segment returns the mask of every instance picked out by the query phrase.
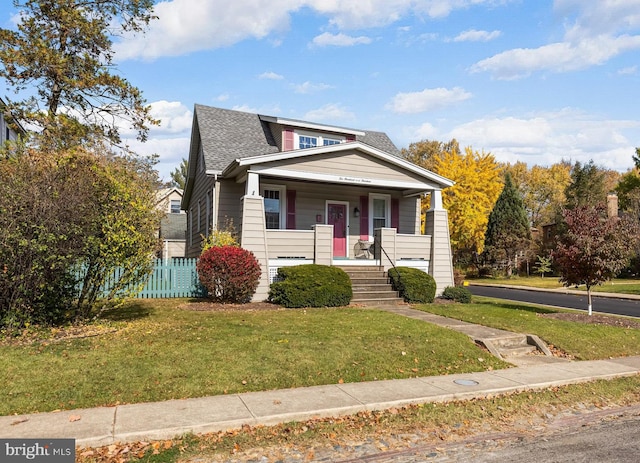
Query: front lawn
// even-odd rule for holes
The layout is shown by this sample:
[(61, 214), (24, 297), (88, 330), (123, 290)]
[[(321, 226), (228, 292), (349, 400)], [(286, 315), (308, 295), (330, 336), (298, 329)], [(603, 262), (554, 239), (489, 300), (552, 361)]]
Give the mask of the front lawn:
[(640, 355), (640, 329), (585, 323), (554, 319), (545, 315), (564, 312), (560, 310), (553, 310), (532, 304), (514, 302), (474, 296), (472, 304), (427, 304), (415, 307), (424, 311), (469, 322), (511, 331), (537, 335), (546, 342), (558, 348), (578, 360), (588, 360), (635, 355)]
[(418, 321), (379, 311), (354, 308), (326, 309), (233, 310), (223, 311), (189, 310), (185, 308), (207, 308), (206, 303), (189, 304), (187, 300), (135, 300), (85, 329), (77, 339), (60, 330), (50, 330), (44, 337), (26, 336), (12, 340), (4, 339), (0, 345), (0, 392), (4, 400), (0, 403), (1, 415), (152, 401), (294, 387), (457, 373), (503, 368), (509, 366), (477, 348), (465, 335)]

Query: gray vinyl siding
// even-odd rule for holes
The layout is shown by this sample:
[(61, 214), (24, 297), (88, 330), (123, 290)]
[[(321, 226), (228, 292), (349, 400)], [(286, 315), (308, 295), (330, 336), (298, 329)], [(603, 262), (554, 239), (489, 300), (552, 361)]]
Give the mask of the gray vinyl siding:
[(330, 174), (340, 176), (412, 182), (424, 183), (424, 178), (412, 173), (392, 164), (377, 159), (358, 151), (352, 151), (339, 154), (332, 153), (309, 156), (297, 159), (294, 164), (289, 160), (276, 161), (269, 164), (269, 168), (277, 168), (285, 170), (300, 171), (312, 173)]
[[(194, 189), (190, 200), (188, 212), (190, 216), (188, 221), (187, 230), (187, 244), (186, 257), (195, 257), (199, 256), (202, 246), (202, 235), (206, 235), (211, 222), (212, 215), (209, 213), (209, 223), (207, 223), (207, 214), (206, 210), (207, 200), (207, 192), (212, 190), (214, 186), (214, 178), (206, 175), (205, 170), (198, 165), (196, 168), (196, 178), (194, 184)], [(197, 156), (198, 162), (201, 162), (201, 156)], [(198, 223), (200, 223), (200, 227), (198, 230)], [(198, 203), (200, 203), (200, 207), (198, 208)], [(199, 218), (198, 215), (198, 210), (199, 208)]]
[(237, 183), (233, 180), (222, 180), (218, 182), (217, 197), (217, 221), (219, 229), (224, 229), (228, 224), (232, 223), (237, 233), (240, 233), (241, 222), (242, 218), (242, 210), (241, 199), (245, 192), (245, 183)]

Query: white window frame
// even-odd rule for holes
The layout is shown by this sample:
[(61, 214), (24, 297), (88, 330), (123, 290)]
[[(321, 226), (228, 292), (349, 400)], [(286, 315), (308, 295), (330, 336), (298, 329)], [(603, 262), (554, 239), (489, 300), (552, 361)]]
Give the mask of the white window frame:
[[(181, 213), (180, 204), (181, 206), (181, 201), (179, 200), (174, 199), (170, 199), (169, 204), (169, 212), (173, 214), (177, 214)], [(177, 212), (174, 212), (174, 204), (177, 203), (178, 208)]]
[(370, 238), (373, 239), (374, 227), (374, 199), (381, 199), (385, 201), (385, 228), (389, 228), (391, 221), (391, 194), (369, 193), (369, 222)]
[(294, 149), (300, 149), (300, 137), (311, 137), (316, 139), (317, 143), (316, 147), (329, 146), (324, 144), (324, 140), (329, 140), (336, 141), (340, 143), (346, 143), (346, 137), (334, 134), (325, 134), (317, 132), (304, 131), (300, 131), (296, 130), (294, 133)]
[[(286, 229), (286, 186), (282, 185), (274, 184), (261, 184), (260, 189), (260, 193), (263, 198), (263, 203), (266, 198), (264, 194), (265, 190), (279, 191), (280, 195), (279, 227), (279, 230)], [(266, 226), (266, 216), (265, 217), (265, 228)], [(264, 213), (266, 214), (266, 208)]]

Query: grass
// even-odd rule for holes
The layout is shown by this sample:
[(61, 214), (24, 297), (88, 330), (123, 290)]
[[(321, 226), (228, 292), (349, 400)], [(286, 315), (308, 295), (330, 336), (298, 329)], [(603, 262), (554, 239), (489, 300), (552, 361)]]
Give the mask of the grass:
[(187, 300), (137, 300), (99, 320), (91, 329), (103, 331), (100, 335), (78, 339), (65, 339), (55, 342), (45, 339), (26, 345), (0, 344), (0, 392), (4, 400), (0, 403), (0, 415), (133, 403), (315, 385), (459, 373), (504, 368), (509, 365), (482, 352), (465, 335), (386, 312), (354, 308), (260, 311), (205, 312), (178, 309)]
[(553, 310), (526, 303), (506, 302), (501, 300), (474, 296), (472, 304), (451, 304), (443, 305), (433, 304), (416, 307), (428, 312), (461, 320), (510, 331), (537, 335), (543, 340), (580, 360), (602, 359), (640, 354), (640, 330), (627, 328), (571, 322), (542, 317), (541, 314), (556, 312), (561, 310)]

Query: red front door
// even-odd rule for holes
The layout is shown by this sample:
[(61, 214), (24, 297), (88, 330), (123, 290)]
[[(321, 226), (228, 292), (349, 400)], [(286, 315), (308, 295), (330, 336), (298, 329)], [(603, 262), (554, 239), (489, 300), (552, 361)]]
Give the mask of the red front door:
[(336, 204), (328, 203), (328, 224), (333, 226), (333, 253), (334, 257), (347, 257), (347, 235), (346, 231), (347, 227), (347, 208), (345, 204)]

